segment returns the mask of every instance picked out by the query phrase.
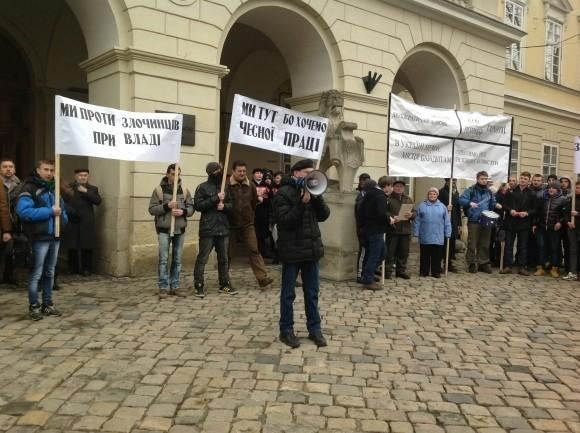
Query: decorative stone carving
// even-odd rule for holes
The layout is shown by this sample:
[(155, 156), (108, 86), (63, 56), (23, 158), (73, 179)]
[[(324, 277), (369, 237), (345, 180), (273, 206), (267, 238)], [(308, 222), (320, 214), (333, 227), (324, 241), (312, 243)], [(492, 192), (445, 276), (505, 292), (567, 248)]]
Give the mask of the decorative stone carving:
[(169, 0), (173, 3), (180, 6), (186, 6), (191, 5), (197, 1), (198, 0)]
[(328, 118), (329, 121), (327, 131), (324, 151), (320, 166), (320, 170), (325, 172), (332, 166), (336, 167), (338, 174), (338, 187), (340, 192), (348, 192), (352, 191), (354, 179), (358, 168), (364, 163), (364, 141), (359, 137), (354, 136), (354, 132), (357, 128), (357, 124), (353, 122), (348, 122), (343, 119), (344, 98), (339, 91), (334, 89), (325, 92), (322, 94), (319, 105), (319, 115)]

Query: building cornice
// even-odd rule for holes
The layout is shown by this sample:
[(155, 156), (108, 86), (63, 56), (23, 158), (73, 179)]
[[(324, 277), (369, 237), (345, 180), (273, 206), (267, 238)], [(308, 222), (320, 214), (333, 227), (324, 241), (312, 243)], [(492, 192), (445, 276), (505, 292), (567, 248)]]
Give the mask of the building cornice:
[(530, 75), (520, 71), (516, 71), (512, 69), (506, 68), (506, 73), (513, 76), (527, 81), (531, 83), (554, 89), (554, 90), (564, 92), (577, 97), (580, 97), (580, 91), (574, 89), (560, 84), (554, 83), (550, 81), (542, 79), (538, 77)]
[(132, 48), (125, 49), (113, 48), (112, 49), (95, 57), (84, 61), (80, 63), (81, 69), (88, 73), (98, 70), (103, 67), (120, 61), (124, 62), (137, 61), (141, 61), (163, 65), (171, 67), (216, 75), (221, 78), (230, 72), (226, 66), (220, 65), (213, 65), (185, 59), (144, 51)]
[(396, 7), (408, 10), (429, 18), (442, 22), (449, 22), (452, 26), (465, 31), (502, 44), (504, 46), (508, 46), (514, 42), (518, 42), (526, 33), (499, 20), (485, 15), (466, 7), (448, 0), (382, 0), (385, 2), (391, 4)]
[(535, 100), (531, 98), (527, 95), (519, 94), (515, 92), (505, 92), (504, 99), (505, 103), (520, 107), (554, 115), (567, 118), (576, 122), (580, 122), (580, 112), (570, 108), (563, 108), (549, 104), (543, 101)]
[[(367, 104), (376, 105), (384, 108), (388, 107), (388, 98), (383, 98), (357, 93), (346, 91), (340, 91), (344, 99), (350, 101)], [(321, 98), (322, 92), (320, 92), (305, 96), (285, 98), (285, 102), (289, 104), (293, 107), (301, 105), (316, 104), (318, 105)]]

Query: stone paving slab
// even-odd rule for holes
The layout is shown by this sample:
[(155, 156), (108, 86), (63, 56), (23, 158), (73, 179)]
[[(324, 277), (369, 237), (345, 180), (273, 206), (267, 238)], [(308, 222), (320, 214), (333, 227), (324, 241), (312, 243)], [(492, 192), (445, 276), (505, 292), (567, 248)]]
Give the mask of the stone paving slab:
[(362, 291), (355, 282), (322, 282), (320, 305), (329, 346), (318, 350), (306, 337), (302, 296), (299, 292), (296, 303), (296, 331), (303, 345), (293, 351), (277, 341), (279, 272), (272, 267), (278, 286), (261, 292), (247, 269), (234, 270), (232, 280), (241, 292), (236, 296), (218, 294), (215, 272), (208, 275), (208, 297), (157, 300), (154, 278), (116, 279), (102, 277), (74, 280), (63, 278), (63, 289), (55, 294), (55, 302), (65, 316), (32, 322), (27, 319), (27, 301), (24, 289), (0, 288), (0, 432), (21, 433), (35, 432), (306, 433), (314, 432), (485, 433), (580, 432), (580, 283), (547, 278), (477, 274), (452, 274), (446, 279), (389, 280), (382, 292)]

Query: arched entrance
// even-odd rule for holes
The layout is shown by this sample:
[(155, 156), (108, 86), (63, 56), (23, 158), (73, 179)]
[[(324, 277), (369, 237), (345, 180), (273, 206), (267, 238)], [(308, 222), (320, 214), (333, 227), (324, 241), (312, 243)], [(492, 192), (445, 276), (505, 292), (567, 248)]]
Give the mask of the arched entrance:
[[(286, 3), (278, 6), (247, 6), (236, 14), (223, 45), (220, 62), (232, 71), (222, 80), (220, 128), (220, 156), (223, 161), (227, 142), (233, 97), (237, 93), (274, 104), (304, 111), (305, 107), (290, 106), (289, 101), (293, 98), (315, 95), (329, 89), (338, 87), (335, 70), (336, 61), (327, 35), (320, 24), (305, 14), (306, 8), (296, 9)], [(247, 162), (250, 170), (255, 167), (266, 168), (274, 171), (288, 169), (290, 157), (250, 147), (233, 144), (230, 160), (241, 159)], [(310, 111), (318, 109), (316, 104)]]
[[(444, 108), (459, 109), (468, 105), (465, 81), (460, 66), (451, 55), (441, 47), (428, 44), (417, 47), (409, 53), (401, 65), (396, 75), (393, 83), (392, 92), (414, 103), (427, 106)], [(442, 187), (444, 179), (424, 178), (405, 179), (410, 193), (414, 197), (416, 202), (425, 199), (424, 195), (430, 186)]]

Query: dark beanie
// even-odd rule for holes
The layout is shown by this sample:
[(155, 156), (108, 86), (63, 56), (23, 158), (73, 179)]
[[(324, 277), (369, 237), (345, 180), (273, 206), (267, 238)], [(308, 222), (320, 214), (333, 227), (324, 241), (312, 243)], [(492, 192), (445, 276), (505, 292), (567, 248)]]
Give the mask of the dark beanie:
[(206, 169), (206, 173), (209, 175), (218, 170), (221, 169), (221, 164), (218, 162), (211, 162), (207, 164)]
[(552, 183), (548, 185), (548, 188), (553, 188), (559, 191), (561, 191), (561, 183), (557, 180)]
[(309, 168), (314, 168), (314, 164), (312, 160), (310, 159), (304, 159), (297, 162), (292, 166), (291, 171), (292, 172), (301, 170)]

